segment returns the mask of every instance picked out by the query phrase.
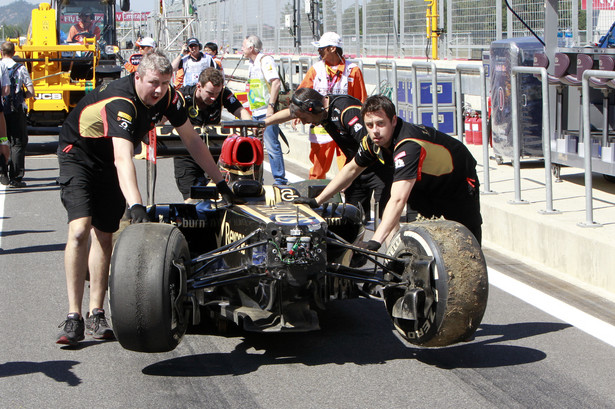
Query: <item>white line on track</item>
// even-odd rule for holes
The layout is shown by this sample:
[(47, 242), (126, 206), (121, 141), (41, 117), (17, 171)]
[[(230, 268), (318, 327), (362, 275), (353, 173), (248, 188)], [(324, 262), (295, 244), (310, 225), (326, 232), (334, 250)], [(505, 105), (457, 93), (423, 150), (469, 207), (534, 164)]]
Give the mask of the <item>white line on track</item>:
[[(615, 326), (609, 324), (571, 306), (544, 293), (518, 281), (488, 266), (489, 282), (504, 291), (541, 310), (552, 316), (570, 324), (588, 334), (610, 345), (615, 347)], [(286, 176), (290, 183), (306, 180), (305, 179), (286, 171)], [(266, 171), (271, 172), (270, 165), (266, 162), (262, 162)]]
[[(512, 295), (559, 319), (568, 323), (596, 338), (610, 345), (615, 347), (615, 327), (546, 294), (516, 280), (488, 266), (489, 283)], [(4, 216), (4, 206), (6, 195), (5, 193), (6, 187), (0, 184), (0, 233), (2, 232)], [(290, 172), (286, 172), (286, 176), (289, 182), (298, 182), (306, 179), (302, 178)], [(265, 161), (263, 165), (266, 171), (271, 172), (269, 164)], [(2, 235), (0, 235), (0, 250), (2, 247)]]
[(492, 268), (488, 267), (489, 283), (556, 318), (568, 323), (594, 337), (610, 345), (615, 347), (615, 327), (544, 293), (514, 279)]

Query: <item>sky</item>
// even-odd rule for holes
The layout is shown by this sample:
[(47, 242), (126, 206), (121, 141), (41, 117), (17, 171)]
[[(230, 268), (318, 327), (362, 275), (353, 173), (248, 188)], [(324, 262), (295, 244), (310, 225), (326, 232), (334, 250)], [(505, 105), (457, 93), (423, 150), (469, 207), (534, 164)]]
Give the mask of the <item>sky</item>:
[[(131, 0), (131, 11), (139, 11), (143, 12), (148, 11), (153, 11), (158, 3), (158, 0)], [(14, 2), (14, 0), (0, 0), (0, 6), (5, 6)], [(26, 0), (26, 1), (35, 5), (39, 4), (45, 0), (37, 1)], [(119, 12), (119, 1), (116, 1), (116, 7)]]

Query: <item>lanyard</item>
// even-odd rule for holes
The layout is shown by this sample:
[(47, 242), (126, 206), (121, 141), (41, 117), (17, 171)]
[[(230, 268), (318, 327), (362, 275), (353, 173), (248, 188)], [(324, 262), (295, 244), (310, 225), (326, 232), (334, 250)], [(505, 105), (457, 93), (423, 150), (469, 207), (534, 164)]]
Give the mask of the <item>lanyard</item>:
[[(325, 64), (327, 81), (327, 86), (328, 94), (331, 94), (331, 92), (336, 83), (340, 80), (342, 73), (342, 71), (336, 70), (336, 72), (330, 75), (328, 71), (333, 71), (332, 70), (329, 66)], [(338, 67), (339, 69), (339, 64)]]

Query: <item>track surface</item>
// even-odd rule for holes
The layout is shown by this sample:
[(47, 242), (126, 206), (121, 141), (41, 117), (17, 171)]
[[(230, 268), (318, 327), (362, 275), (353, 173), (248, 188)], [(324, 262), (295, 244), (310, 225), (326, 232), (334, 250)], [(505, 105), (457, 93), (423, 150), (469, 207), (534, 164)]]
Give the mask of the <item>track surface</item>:
[[(96, 342), (88, 338), (75, 350), (53, 343), (67, 306), (63, 261), (63, 251), (67, 233), (66, 218), (56, 185), (57, 161), (53, 153), (27, 156), (26, 190), (0, 190), (0, 246), (2, 281), (0, 293), (0, 408), (72, 407), (77, 402), (95, 407), (268, 408), (376, 407), (387, 408), (522, 408), (615, 408), (614, 381), (615, 352), (608, 325), (600, 326), (604, 320), (612, 325), (614, 304), (486, 248), (490, 268), (528, 286), (553, 297), (597, 319), (602, 340), (571, 325), (565, 317), (556, 318), (492, 284), (486, 314), (473, 341), (444, 349), (427, 350), (407, 346), (396, 337), (382, 304), (374, 300), (356, 300), (333, 303), (322, 321), (322, 331), (303, 334), (249, 334), (233, 329), (222, 335), (209, 328), (198, 328), (187, 335), (176, 351), (162, 354), (140, 354), (123, 350), (117, 342)], [(173, 182), (171, 161), (163, 158), (159, 163), (158, 202), (181, 200)], [(138, 161), (140, 182), (144, 182), (143, 161)], [(33, 144), (32, 149), (48, 152), (50, 147)], [(306, 171), (290, 168), (296, 174)]]

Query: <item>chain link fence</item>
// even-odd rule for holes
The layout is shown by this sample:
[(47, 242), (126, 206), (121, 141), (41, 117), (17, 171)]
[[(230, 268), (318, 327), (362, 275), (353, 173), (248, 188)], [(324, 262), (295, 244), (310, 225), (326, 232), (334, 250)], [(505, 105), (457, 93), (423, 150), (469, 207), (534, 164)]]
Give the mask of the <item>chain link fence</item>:
[[(430, 2), (423, 0), (218, 0), (196, 0), (193, 4), (197, 18), (196, 29), (187, 30), (181, 23), (167, 23), (168, 40), (175, 44), (165, 44), (166, 49), (178, 49), (188, 36), (195, 35), (203, 42), (212, 41), (217, 43), (221, 49), (232, 53), (240, 51), (242, 42), (247, 35), (256, 34), (261, 38), (266, 52), (280, 54), (317, 54), (311, 43), (323, 32), (334, 31), (342, 36), (344, 43), (344, 53), (352, 57), (402, 58), (406, 57), (431, 58), (432, 51), (426, 28), (426, 12)], [(438, 55), (440, 59), (480, 59), (483, 51), (488, 50), (491, 42), (504, 38), (531, 36), (530, 31), (507, 9), (505, 0), (441, 0), (438, 4), (440, 37), (438, 43)], [(571, 31), (576, 45), (585, 45), (599, 40), (608, 30), (615, 19), (615, 6), (606, 0), (592, 0), (593, 11), (588, 19), (584, 0), (559, 0), (559, 28)], [(538, 36), (544, 35), (545, 17), (545, 1), (509, 0), (511, 7)], [(178, 16), (186, 6), (177, 0), (167, 6), (167, 16)], [(161, 30), (150, 25), (151, 35), (158, 38)], [(152, 20), (162, 21), (160, 16), (153, 15)], [(194, 14), (185, 17), (195, 18)]]

